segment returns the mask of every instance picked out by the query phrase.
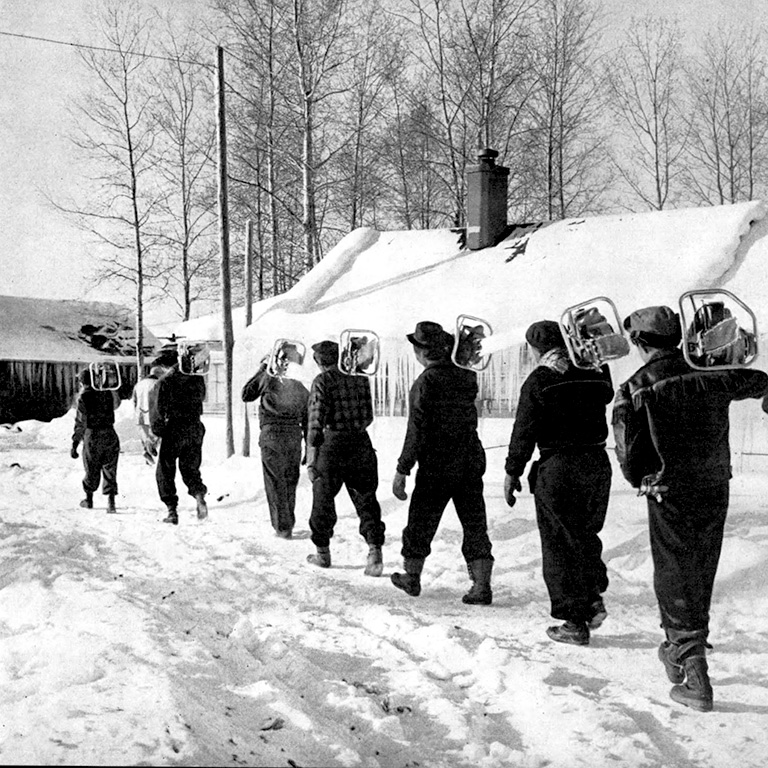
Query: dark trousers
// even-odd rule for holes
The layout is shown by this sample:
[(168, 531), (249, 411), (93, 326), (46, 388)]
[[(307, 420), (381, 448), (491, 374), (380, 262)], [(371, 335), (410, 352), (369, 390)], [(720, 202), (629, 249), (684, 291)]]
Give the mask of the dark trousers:
[(202, 480), (200, 470), (202, 459), (202, 445), (205, 432), (204, 426), (199, 420), (189, 424), (179, 425), (169, 425), (165, 430), (161, 439), (156, 470), (156, 479), (160, 498), (169, 507), (175, 508), (178, 503), (175, 480), (177, 460), (180, 473), (190, 495), (194, 497), (206, 493), (207, 489)]
[(385, 526), (381, 518), (381, 509), (376, 497), (378, 482), (377, 459), (367, 432), (357, 433), (326, 433), (324, 442), (318, 449), (315, 462), (316, 477), (313, 483), (313, 501), (310, 519), (311, 540), (317, 547), (328, 547), (332, 537), (337, 518), (334, 499), (343, 486), (345, 485), (359, 517), (359, 532), (368, 543), (381, 546), (384, 542)]
[(272, 526), (277, 531), (291, 531), (295, 524), (295, 510), (296, 490), (300, 475), (302, 443), (302, 434), (301, 427), (297, 425), (276, 425), (266, 424), (261, 427), (259, 441), (265, 490), (269, 508)]
[(700, 632), (706, 640), (709, 629), (709, 613), (715, 577), (721, 551), (729, 498), (729, 481), (714, 485), (671, 490), (664, 494), (661, 502), (649, 497), (648, 502), (650, 540), (654, 567), (654, 586), (660, 610), (662, 627), (666, 629)]
[(104, 495), (116, 495), (118, 490), (117, 485), (117, 468), (120, 450), (119, 439), (113, 427), (99, 429), (87, 429), (84, 433), (82, 454), (85, 474), (82, 484), (86, 494), (92, 494), (97, 490), (103, 478), (102, 491)]
[(607, 571), (602, 559), (602, 544), (599, 536), (605, 521), (610, 490), (611, 467), (604, 449), (573, 453), (563, 452), (547, 455), (540, 460), (534, 490), (536, 512), (541, 541), (543, 577), (551, 600), (551, 615), (555, 618), (578, 622), (588, 621), (591, 617), (590, 606), (608, 587)]
[(402, 554), (405, 559), (424, 559), (431, 553), (431, 546), (447, 503), (453, 501), (463, 532), (462, 553), (467, 563), (480, 559), (493, 559), (491, 552), (492, 547), (487, 531), (486, 509), (483, 494), (483, 476), (486, 465), (484, 451), (480, 446), (478, 451), (472, 451), (464, 459), (453, 464), (450, 472), (438, 472), (434, 469), (418, 468), (409, 508), (408, 521), (402, 535)]

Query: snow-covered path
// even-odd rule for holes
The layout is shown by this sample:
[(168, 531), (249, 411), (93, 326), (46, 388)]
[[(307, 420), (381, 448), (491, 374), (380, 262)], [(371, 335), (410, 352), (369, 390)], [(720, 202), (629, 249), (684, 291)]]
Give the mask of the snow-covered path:
[(200, 525), (194, 518), (192, 500), (183, 496), (180, 526), (162, 525), (152, 469), (142, 463), (128, 419), (121, 426), (119, 515), (107, 516), (98, 496), (95, 510), (79, 510), (81, 465), (67, 457), (71, 415), (49, 425), (25, 425), (22, 435), (2, 437), (0, 448), (0, 761), (4, 764), (141, 764), (293, 766), (636, 766), (640, 767), (765, 766), (768, 731), (768, 538), (766, 481), (755, 474), (737, 477), (713, 610), (711, 672), (715, 689), (715, 712), (702, 715), (675, 705), (655, 650), (660, 641), (643, 504), (616, 474), (604, 541), (611, 583), (606, 599), (610, 617), (586, 649), (549, 642), (543, 630), (550, 624), (532, 498), (524, 492), (512, 511), (502, 501), (503, 451), (511, 421), (484, 420), (482, 438), (489, 448), (486, 493), (495, 560), (493, 607), (464, 606), (459, 599), (469, 584), (460, 553), (460, 529), (452, 509), (448, 509), (424, 572), (422, 596), (413, 599), (392, 588), (387, 575), (400, 567), (399, 544), (408, 506), (393, 499), (388, 488), (405, 421), (377, 419), (372, 435), (380, 457), (380, 493), (387, 530), (384, 578), (362, 576), (366, 550), (345, 492), (338, 497), (340, 518), (333, 543), (334, 567), (326, 572), (307, 565), (309, 484), (303, 475), (299, 489), (297, 537), (288, 542), (272, 536), (257, 457), (222, 460), (220, 420), (209, 418), (203, 475), (209, 486), (210, 520)]

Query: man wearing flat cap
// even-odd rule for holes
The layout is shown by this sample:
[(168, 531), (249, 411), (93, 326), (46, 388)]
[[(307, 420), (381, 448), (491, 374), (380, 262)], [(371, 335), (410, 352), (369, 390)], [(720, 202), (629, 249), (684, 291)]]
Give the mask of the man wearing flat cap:
[(657, 652), (670, 681), (675, 684), (670, 691), (672, 700), (700, 711), (710, 711), (714, 703), (706, 656), (708, 646), (709, 616), (713, 586), (721, 549), (728, 504), (731, 472), (729, 442), (729, 406), (732, 401), (764, 396), (768, 390), (768, 376), (761, 371), (741, 369), (697, 370), (688, 366), (679, 347), (682, 333), (678, 315), (668, 306), (651, 306), (634, 311), (623, 323), (644, 364), (618, 391), (614, 402), (613, 418), (617, 455), (624, 477), (647, 498), (651, 550), (654, 566), (654, 586), (666, 639)]
[(321, 370), (312, 383), (309, 396), (307, 440), (307, 466), (313, 489), (313, 500), (310, 518), (311, 539), (318, 551), (306, 557), (309, 563), (324, 568), (331, 567), (330, 543), (337, 520), (335, 499), (342, 486), (346, 487), (359, 518), (359, 530), (369, 547), (365, 575), (380, 576), (383, 569), (382, 547), (385, 539), (385, 526), (381, 518), (381, 509), (376, 496), (378, 481), (377, 459), (366, 428), (373, 422), (373, 407), (369, 380), (365, 376), (346, 375), (338, 369), (339, 345), (326, 339), (312, 346), (315, 361)]
[(589, 644), (590, 630), (599, 628), (607, 615), (601, 595), (605, 592), (608, 582), (599, 535), (605, 520), (610, 490), (611, 470), (605, 447), (608, 430), (606, 410), (613, 396), (611, 377), (607, 365), (598, 370), (584, 370), (573, 365), (569, 359), (558, 323), (546, 319), (532, 324), (525, 336), (538, 363), (521, 388), (505, 466), (505, 497), (509, 507), (515, 504), (515, 490), (521, 490), (520, 479), (537, 446), (539, 459), (532, 465), (528, 480), (534, 499), (542, 549), (542, 568), (551, 603), (551, 615), (565, 623), (546, 629), (549, 637), (558, 642), (582, 645)]
[(462, 598), (464, 603), (489, 605), (492, 601), (491, 576), (493, 563), (483, 495), (483, 476), (486, 466), (485, 453), (477, 433), (478, 416), (475, 403), (478, 393), (476, 372), (454, 366), (450, 358), (454, 338), (437, 323), (424, 321), (418, 323), (414, 332), (406, 335), (423, 370), (410, 389), (407, 431), (393, 482), (393, 494), (400, 500), (406, 500), (406, 477), (418, 462), (418, 467), (406, 525), (401, 539), (405, 573), (394, 573), (391, 578), (394, 585), (412, 596), (420, 595), (422, 570), (443, 513), (449, 501), (453, 501), (463, 532), (462, 551), (473, 586)]

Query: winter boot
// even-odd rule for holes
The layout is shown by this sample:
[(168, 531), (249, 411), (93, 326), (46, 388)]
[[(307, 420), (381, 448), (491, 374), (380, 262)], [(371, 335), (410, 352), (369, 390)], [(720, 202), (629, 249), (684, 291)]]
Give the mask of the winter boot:
[(712, 648), (706, 643), (707, 632), (703, 630), (680, 630), (673, 628), (665, 628), (666, 641), (661, 644), (658, 650), (658, 656), (664, 665), (668, 679), (675, 684), (682, 684), (685, 678), (685, 673), (682, 661), (687, 657), (696, 653), (704, 654), (707, 648)]
[(707, 712), (713, 710), (713, 692), (708, 673), (708, 665), (706, 660), (704, 646), (700, 645), (693, 653), (685, 658), (682, 663), (685, 680), (684, 684), (674, 685), (670, 691), (670, 697), (676, 702), (700, 711)]
[(582, 622), (577, 622), (567, 621), (560, 626), (549, 627), (547, 630), (547, 635), (556, 642), (584, 646), (589, 644), (589, 629), (586, 623)]
[(330, 547), (319, 547), (318, 545), (316, 554), (311, 554), (307, 556), (307, 562), (321, 568), (329, 568), (331, 565), (331, 558)]
[(587, 623), (588, 629), (593, 630), (598, 629), (603, 623), (607, 617), (608, 614), (602, 599), (600, 598), (591, 603), (590, 610), (592, 615), (590, 619)]
[(167, 517), (163, 519), (163, 523), (169, 523), (174, 525), (178, 525), (178, 515), (176, 507), (168, 507), (168, 513)]
[(282, 539), (291, 540), (292, 538), (292, 529), (276, 529), (275, 533), (277, 537)]
[(677, 686), (685, 680), (685, 671), (683, 668), (683, 663), (680, 661), (681, 649), (683, 647), (666, 639), (659, 647), (659, 660), (664, 666), (664, 670), (667, 674), (670, 683), (675, 683)]
[(396, 572), (391, 575), (391, 582), (398, 588), (404, 591), (411, 596), (419, 596), (421, 590), (420, 577), (424, 563), (424, 559), (418, 558), (404, 558), (404, 568), (406, 572), (403, 574)]
[(116, 513), (115, 498), (115, 494), (109, 494), (107, 501), (107, 513), (114, 514)]
[(205, 520), (208, 516), (208, 509), (205, 500), (204, 494), (197, 494), (195, 497), (197, 508), (197, 520)]
[(86, 495), (84, 499), (80, 501), (79, 505), (81, 508), (92, 509), (93, 507), (93, 493), (89, 491), (86, 491)]
[(462, 602), (466, 604), (477, 605), (490, 605), (492, 602), (492, 592), (490, 583), (493, 564), (493, 560), (489, 559), (479, 559), (467, 563), (469, 575), (473, 583), (469, 592), (462, 597)]
[(381, 545), (370, 544), (364, 574), (368, 576), (378, 577), (382, 575), (383, 569), (383, 559)]

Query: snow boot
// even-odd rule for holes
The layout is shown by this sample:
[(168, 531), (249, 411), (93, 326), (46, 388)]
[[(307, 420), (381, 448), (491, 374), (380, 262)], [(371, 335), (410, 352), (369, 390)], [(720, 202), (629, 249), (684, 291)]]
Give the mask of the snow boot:
[(318, 545), (316, 554), (311, 554), (307, 556), (307, 562), (321, 568), (329, 568), (331, 565), (331, 558), (330, 547), (319, 547)]
[(282, 539), (291, 540), (292, 538), (292, 529), (286, 529), (282, 530), (278, 529), (275, 532), (277, 537)]
[(704, 646), (700, 645), (693, 653), (683, 660), (682, 664), (685, 677), (685, 683), (673, 686), (670, 692), (670, 697), (676, 702), (703, 712), (713, 711), (713, 691), (708, 674), (708, 665), (706, 660)]
[(369, 544), (369, 551), (364, 574), (368, 576), (377, 577), (381, 576), (383, 571), (383, 559), (381, 545)]
[(93, 507), (93, 493), (89, 491), (86, 491), (86, 495), (84, 499), (80, 501), (79, 505), (81, 508), (92, 509)]
[(547, 635), (556, 642), (584, 646), (589, 644), (589, 628), (585, 622), (577, 622), (567, 621), (559, 626), (549, 627), (547, 630)]
[(493, 565), (493, 560), (489, 559), (479, 559), (467, 563), (469, 575), (473, 583), (469, 592), (462, 597), (462, 602), (466, 604), (475, 605), (490, 605), (492, 602), (492, 591), (490, 582)]
[(107, 513), (112, 514), (116, 514), (115, 498), (115, 494), (109, 494), (107, 501)]
[(607, 617), (608, 614), (602, 599), (599, 598), (591, 603), (590, 610), (592, 615), (587, 623), (588, 629), (593, 630), (598, 629), (603, 623)]
[(197, 508), (197, 520), (205, 520), (208, 516), (208, 509), (205, 500), (204, 494), (198, 494), (194, 497), (196, 502)]
[(168, 514), (166, 518), (164, 518), (162, 522), (177, 525), (179, 521), (178, 518), (177, 507), (168, 507)]
[(667, 676), (670, 682), (677, 684), (682, 684), (685, 679), (685, 673), (682, 661), (683, 657), (691, 652), (700, 645), (699, 640), (694, 640), (681, 644), (666, 640), (659, 647), (658, 652), (658, 656), (664, 665)]
[(421, 590), (420, 577), (424, 563), (424, 559), (418, 558), (404, 558), (404, 568), (406, 572), (403, 574), (396, 572), (391, 575), (391, 582), (399, 589), (414, 597), (419, 596)]

